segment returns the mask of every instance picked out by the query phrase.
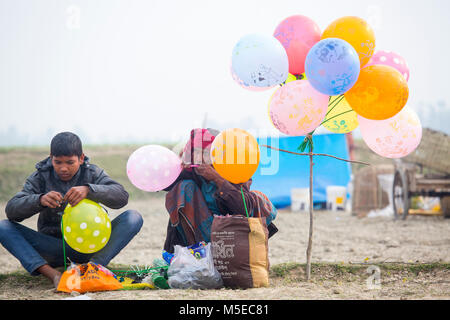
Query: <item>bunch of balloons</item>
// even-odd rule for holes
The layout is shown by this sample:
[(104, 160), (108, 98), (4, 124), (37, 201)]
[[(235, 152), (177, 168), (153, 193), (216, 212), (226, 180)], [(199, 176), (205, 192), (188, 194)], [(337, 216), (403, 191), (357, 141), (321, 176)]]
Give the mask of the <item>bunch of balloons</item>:
[(360, 127), (364, 141), (375, 152), (383, 157), (394, 158), (404, 157), (414, 151), (421, 141), (422, 129), (419, 118), (412, 109), (405, 107), (409, 96), (408, 82), (410, 75), (409, 67), (404, 59), (396, 53), (385, 51), (375, 51), (376, 41), (374, 31), (366, 21), (358, 17), (350, 16), (339, 18), (333, 22), (322, 32), (314, 21), (304, 15), (294, 15), (283, 20), (276, 28), (273, 35), (250, 34), (240, 39), (233, 49), (232, 54), (231, 72), (234, 80), (243, 88), (253, 91), (262, 91), (276, 88), (269, 101), (269, 116), (272, 123), (283, 134), (294, 136), (301, 136), (313, 133), (315, 129), (322, 125), (328, 130), (335, 133), (348, 133)]
[[(283, 20), (276, 28), (273, 35), (255, 34), (246, 35), (239, 40), (232, 50), (231, 69), (232, 78), (242, 87), (248, 90), (259, 92), (275, 88), (269, 102), (269, 117), (272, 124), (283, 134), (294, 136), (310, 135), (321, 125), (333, 133), (348, 133), (360, 127), (364, 141), (375, 152), (383, 157), (401, 158), (415, 150), (421, 141), (422, 129), (419, 118), (412, 109), (405, 107), (409, 96), (408, 82), (410, 74), (406, 61), (396, 53), (384, 51), (375, 51), (375, 36), (371, 27), (362, 18), (350, 16), (340, 18), (333, 22), (322, 32), (316, 23), (306, 16), (294, 15)], [(222, 131), (212, 143), (210, 157), (215, 170), (225, 179), (235, 184), (246, 182), (257, 170), (261, 158), (257, 141), (251, 134), (243, 130), (235, 128)], [(181, 158), (172, 151), (159, 145), (149, 145), (137, 149), (128, 159), (127, 174), (131, 182), (139, 189), (150, 192), (160, 191), (171, 185), (182, 172)]]

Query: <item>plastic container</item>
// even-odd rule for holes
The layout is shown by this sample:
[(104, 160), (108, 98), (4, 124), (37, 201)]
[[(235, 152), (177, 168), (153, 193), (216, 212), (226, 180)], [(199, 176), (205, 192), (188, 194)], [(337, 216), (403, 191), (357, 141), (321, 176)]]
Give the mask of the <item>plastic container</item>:
[(309, 209), (309, 188), (295, 188), (291, 189), (291, 210), (295, 212), (299, 212), (308, 211)]
[(168, 252), (164, 250), (162, 252), (162, 256), (166, 263), (170, 265), (172, 258), (173, 260), (174, 254)]
[(346, 204), (347, 188), (343, 186), (329, 186), (326, 188), (327, 202), (327, 210), (334, 211), (344, 211), (345, 209)]

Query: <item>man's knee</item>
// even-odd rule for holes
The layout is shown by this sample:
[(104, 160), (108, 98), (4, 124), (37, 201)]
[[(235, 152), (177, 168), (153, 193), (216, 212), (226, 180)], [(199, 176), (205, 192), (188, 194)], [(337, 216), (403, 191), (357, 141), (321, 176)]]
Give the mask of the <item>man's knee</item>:
[(0, 221), (0, 240), (1, 240), (3, 236), (7, 236), (10, 231), (14, 228), (14, 223), (9, 220), (5, 219)]
[(128, 210), (123, 213), (124, 217), (124, 221), (131, 227), (136, 229), (138, 231), (140, 230), (143, 224), (143, 219), (141, 215), (138, 211), (134, 210)]

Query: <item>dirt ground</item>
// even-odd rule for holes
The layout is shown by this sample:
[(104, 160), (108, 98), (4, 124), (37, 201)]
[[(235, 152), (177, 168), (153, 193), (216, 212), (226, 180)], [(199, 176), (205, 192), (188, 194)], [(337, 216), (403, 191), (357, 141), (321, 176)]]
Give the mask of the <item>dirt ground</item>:
[[(394, 221), (390, 218), (383, 217), (371, 218), (358, 218), (346, 212), (336, 212), (316, 211), (315, 216), (312, 261), (317, 264), (313, 270), (312, 281), (308, 282), (304, 280), (303, 268), (293, 268), (293, 271), (282, 274), (272, 272), (270, 287), (246, 290), (231, 290), (227, 289), (215, 290), (150, 290), (89, 293), (91, 299), (256, 299), (450, 299), (450, 271), (448, 267), (412, 273), (406, 269), (390, 270), (380, 267), (380, 286), (375, 288), (368, 286), (369, 276), (368, 269), (386, 264), (415, 265), (443, 263), (447, 266), (450, 259), (450, 220), (438, 217), (411, 216), (405, 221)], [(111, 263), (125, 265), (142, 265), (151, 264), (154, 258), (160, 258), (165, 235), (168, 218), (163, 198), (155, 198), (144, 201), (132, 201), (123, 209), (109, 211), (112, 219), (125, 209), (136, 209), (144, 216), (144, 224), (139, 234)], [(288, 210), (280, 210), (275, 222), (280, 231), (269, 240), (269, 256), (272, 270), (305, 263), (308, 235), (309, 217), (307, 213), (295, 213)], [(41, 277), (33, 277), (33, 282), (22, 285), (15, 283), (7, 283), (9, 278), (4, 276), (0, 280), (0, 299), (66, 299), (68, 294), (58, 293)], [(20, 264), (0, 245), (0, 276), (23, 270)], [(357, 274), (337, 272), (326, 264), (334, 266), (362, 266)], [(22, 222), (28, 226), (36, 229), (37, 216)], [(0, 220), (5, 218), (4, 210), (5, 202), (0, 207)]]

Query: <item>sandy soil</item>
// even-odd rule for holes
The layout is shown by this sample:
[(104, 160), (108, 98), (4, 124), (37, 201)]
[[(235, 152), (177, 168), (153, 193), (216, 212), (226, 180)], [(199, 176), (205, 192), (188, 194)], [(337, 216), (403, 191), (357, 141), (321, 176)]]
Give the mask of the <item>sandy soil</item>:
[[(315, 213), (312, 262), (329, 262), (346, 264), (363, 263), (370, 265), (388, 262), (421, 263), (450, 262), (450, 219), (436, 217), (411, 216), (405, 221), (394, 221), (386, 217), (368, 218), (358, 218), (346, 212), (329, 212), (319, 211)], [(433, 298), (450, 299), (449, 271), (443, 271), (431, 275), (423, 275), (407, 281), (400, 276), (382, 275), (383, 286), (381, 290), (367, 290), (366, 279), (346, 281), (333, 279), (315, 279), (311, 282), (296, 282), (288, 283), (278, 280), (273, 282), (269, 288), (245, 290), (226, 290), (206, 291), (184, 290), (156, 290), (98, 293), (88, 294), (96, 299), (265, 299), (367, 299)], [(112, 219), (125, 209), (136, 209), (144, 216), (144, 224), (139, 234), (111, 263), (117, 264), (136, 265), (151, 264), (152, 260), (160, 257), (165, 235), (168, 218), (163, 198), (144, 201), (132, 201), (126, 208), (110, 211)], [(304, 263), (306, 259), (306, 250), (308, 235), (309, 218), (307, 213), (294, 213), (287, 210), (280, 210), (275, 223), (280, 230), (269, 242), (269, 255), (271, 266), (288, 262)], [(30, 290), (8, 292), (7, 296), (0, 294), (0, 299), (61, 299), (67, 297), (59, 293), (54, 293), (49, 285), (44, 294)], [(0, 245), (0, 274), (21, 270), (21, 265)], [(28, 226), (36, 229), (37, 216), (22, 222)], [(0, 207), (0, 219), (5, 219), (4, 202)]]

